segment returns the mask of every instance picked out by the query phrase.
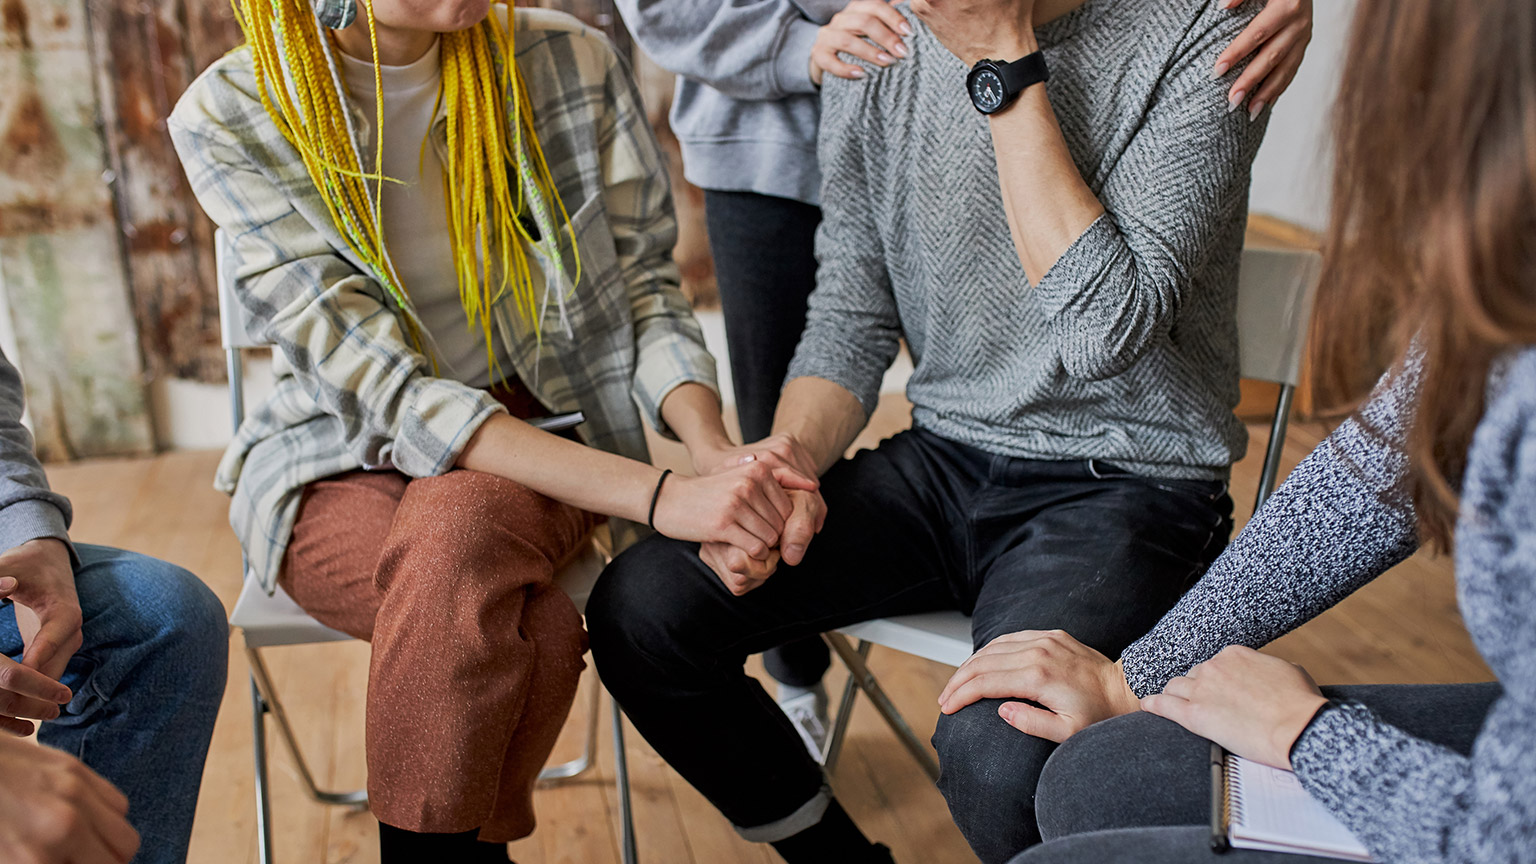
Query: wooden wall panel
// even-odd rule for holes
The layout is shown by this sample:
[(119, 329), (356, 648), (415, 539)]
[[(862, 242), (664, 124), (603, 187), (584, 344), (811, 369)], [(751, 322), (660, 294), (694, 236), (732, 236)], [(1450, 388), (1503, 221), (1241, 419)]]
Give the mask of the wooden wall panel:
[(0, 0), (0, 271), (17, 334), (19, 354), (14, 360), (23, 371), (40, 455), (50, 459), (149, 452), (153, 446), (139, 345), (130, 307), (92, 76), (91, 37), (83, 0)]
[(166, 118), (192, 79), (208, 64), (241, 41), (227, 0), (87, 0), (93, 32), (99, 34), (93, 57), (108, 155), (114, 173), (118, 220), (123, 239), (125, 267), (148, 374), (210, 382), (224, 381), (224, 360), (218, 337), (218, 316), (212, 249), (212, 228), (191, 193), (166, 131)]

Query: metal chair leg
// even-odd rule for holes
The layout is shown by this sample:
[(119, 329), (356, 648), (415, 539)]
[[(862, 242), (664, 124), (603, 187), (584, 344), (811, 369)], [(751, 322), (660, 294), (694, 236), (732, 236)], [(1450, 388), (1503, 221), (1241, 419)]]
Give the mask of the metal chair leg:
[[(246, 654), (250, 663), (252, 682), (257, 692), (257, 697), (265, 704), (265, 710), (271, 714), (294, 761), (307, 794), (317, 802), (340, 806), (348, 806), (360, 810), (367, 809), (368, 799), (366, 789), (347, 792), (332, 792), (319, 788), (299, 747), (294, 733), (281, 703), (278, 698), (259, 650), (246, 645)], [(258, 748), (264, 748), (264, 738), (258, 737)]]
[(269, 789), (268, 782), (268, 763), (266, 750), (265, 721), (267, 707), (253, 674), (251, 678), (251, 692), (253, 715), (254, 767), (257, 827), (258, 861), (262, 864), (272, 864), (273, 860)]
[(549, 766), (542, 770), (538, 778), (539, 784), (550, 785), (578, 776), (590, 769), (594, 764), (598, 736), (601, 684), (594, 673), (591, 683), (586, 730), (582, 753), (578, 758), (556, 765)]
[[(840, 698), (837, 713), (832, 730), (824, 746), (821, 760), (825, 770), (829, 774), (835, 770), (851, 719), (851, 711), (856, 701), (857, 683), (851, 672)], [(857, 651), (861, 658), (867, 658), (872, 646), (868, 641), (860, 640)]]
[(633, 818), (626, 750), (623, 731), (623, 716), (619, 704), (610, 696), (612, 723), (614, 743), (615, 777), (618, 795), (621, 839), (621, 854), (623, 864), (637, 864), (638, 859)]
[(864, 662), (864, 657), (852, 647), (847, 638), (840, 634), (831, 632), (822, 634), (823, 638), (839, 657), (848, 669), (851, 676), (912, 756), (935, 783), (939, 775), (939, 767), (936, 760), (929, 752), (926, 745), (918, 738), (883, 690)]

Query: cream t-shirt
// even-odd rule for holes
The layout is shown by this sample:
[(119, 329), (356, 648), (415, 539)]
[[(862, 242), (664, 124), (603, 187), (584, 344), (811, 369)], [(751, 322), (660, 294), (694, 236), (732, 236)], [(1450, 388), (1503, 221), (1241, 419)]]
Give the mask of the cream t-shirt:
[[(401, 183), (384, 182), (381, 203), (385, 243), (405, 290), (435, 344), (440, 375), (478, 388), (491, 385), (483, 328), (470, 324), (459, 297), (447, 216), (443, 164), (427, 139), (433, 123), (441, 79), (440, 39), (423, 57), (406, 66), (379, 66), (384, 104), (383, 173)], [(376, 118), (374, 64), (340, 53), (343, 75), (350, 95), (371, 126)], [(502, 375), (515, 374), (502, 340), (493, 332), (492, 343)], [(364, 165), (371, 165), (373, 153), (363, 153)]]

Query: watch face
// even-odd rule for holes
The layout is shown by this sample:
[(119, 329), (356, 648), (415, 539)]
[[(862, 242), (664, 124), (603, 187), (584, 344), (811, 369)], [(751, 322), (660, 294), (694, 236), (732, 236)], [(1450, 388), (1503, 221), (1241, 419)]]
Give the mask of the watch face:
[(1000, 77), (990, 69), (980, 69), (973, 74), (970, 81), (971, 98), (976, 107), (984, 113), (991, 113), (1004, 105), (1005, 91)]

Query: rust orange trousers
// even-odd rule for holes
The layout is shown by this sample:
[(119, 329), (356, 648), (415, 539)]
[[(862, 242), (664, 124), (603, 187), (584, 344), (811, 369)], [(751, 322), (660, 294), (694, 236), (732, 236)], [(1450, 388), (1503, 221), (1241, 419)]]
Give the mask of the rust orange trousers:
[[(600, 520), (501, 477), (456, 469), (438, 477), (413, 479), (396, 472), (353, 472), (317, 481), (306, 487), (279, 581), (296, 602), (319, 621), (372, 644), (366, 711), (366, 750), (370, 807), (380, 821), (405, 830), (448, 833), (479, 829), (482, 841), (505, 842), (528, 835), (535, 826), (531, 793), (574, 700), (587, 643), (582, 620), (569, 597), (552, 583), (556, 570), (576, 552)], [(503, 397), (516, 414), (527, 416), (525, 408)]]

